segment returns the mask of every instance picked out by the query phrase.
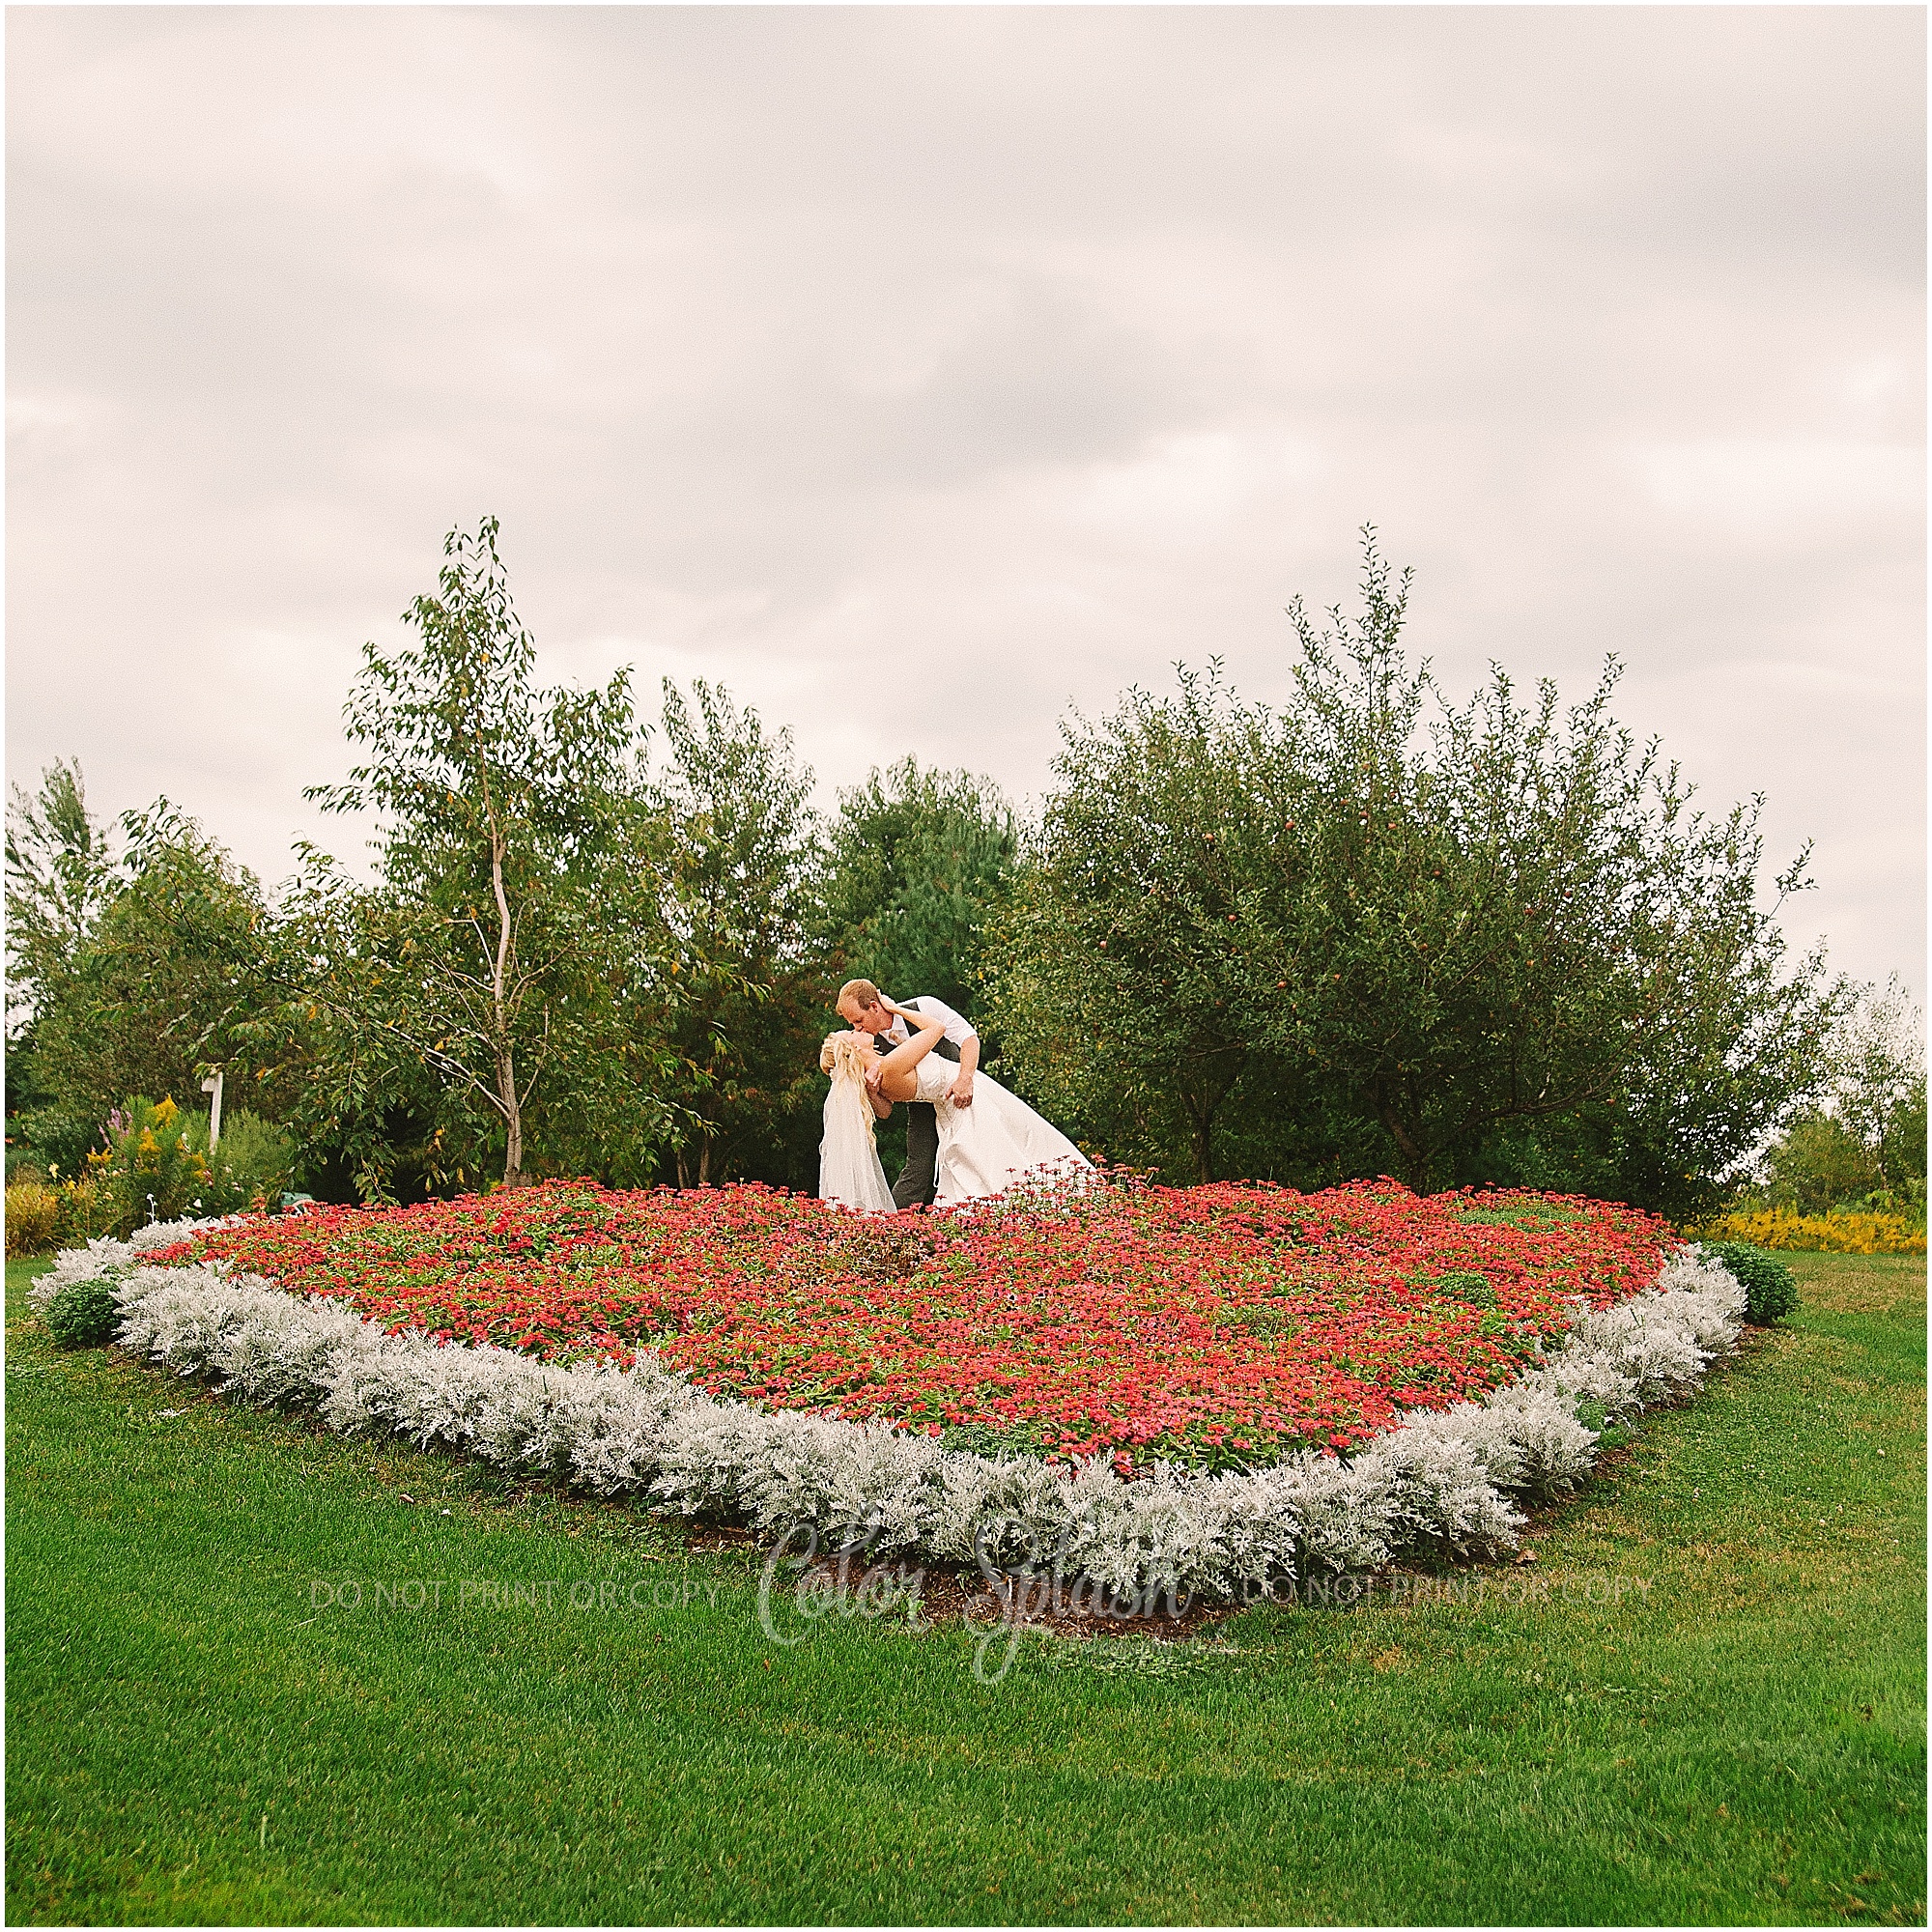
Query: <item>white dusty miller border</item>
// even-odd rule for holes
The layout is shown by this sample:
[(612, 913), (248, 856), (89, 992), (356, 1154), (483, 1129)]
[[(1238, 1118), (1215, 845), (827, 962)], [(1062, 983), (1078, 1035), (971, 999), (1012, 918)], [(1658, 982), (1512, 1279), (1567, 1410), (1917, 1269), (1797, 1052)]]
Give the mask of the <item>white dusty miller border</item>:
[(185, 1377), (211, 1378), (238, 1402), (308, 1407), (338, 1433), (372, 1430), (474, 1456), (504, 1471), (548, 1478), (598, 1495), (640, 1494), (654, 1510), (746, 1522), (766, 1537), (810, 1524), (826, 1548), (860, 1544), (878, 1555), (1056, 1569), (1124, 1596), (1176, 1591), (1228, 1598), (1261, 1595), (1313, 1573), (1376, 1570), (1411, 1548), (1492, 1552), (1516, 1547), (1524, 1519), (1519, 1502), (1562, 1493), (1591, 1467), (1598, 1439), (1578, 1406), (1610, 1422), (1695, 1391), (1712, 1360), (1735, 1350), (1744, 1321), (1745, 1291), (1715, 1258), (1682, 1247), (1666, 1263), (1655, 1287), (1603, 1311), (1581, 1303), (1566, 1338), (1519, 1378), (1480, 1401), (1410, 1415), (1345, 1461), (1307, 1452), (1248, 1472), (1204, 1474), (1164, 1463), (1129, 1482), (1096, 1460), (1075, 1467), (945, 1449), (922, 1434), (712, 1399), (643, 1354), (633, 1368), (552, 1365), (494, 1345), (434, 1345), (418, 1332), (392, 1334), (327, 1296), (300, 1296), (219, 1264), (136, 1268), (137, 1255), (209, 1223), (172, 1223), (65, 1253), (30, 1293), (41, 1308), (67, 1283), (104, 1278), (120, 1303), (120, 1344)]

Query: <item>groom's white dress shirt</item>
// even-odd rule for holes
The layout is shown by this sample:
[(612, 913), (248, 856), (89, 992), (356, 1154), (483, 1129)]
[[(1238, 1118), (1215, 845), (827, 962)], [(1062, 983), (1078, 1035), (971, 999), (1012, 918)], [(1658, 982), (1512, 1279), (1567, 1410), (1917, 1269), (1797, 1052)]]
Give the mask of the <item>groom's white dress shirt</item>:
[[(931, 996), (920, 996), (897, 1003), (928, 1016), (940, 1018), (944, 1023), (944, 1038), (960, 1049), (968, 1039), (977, 1037), (977, 1029), (948, 1005)], [(881, 1037), (895, 1045), (908, 1039), (910, 1032), (907, 1022), (895, 1013), (891, 1024)]]

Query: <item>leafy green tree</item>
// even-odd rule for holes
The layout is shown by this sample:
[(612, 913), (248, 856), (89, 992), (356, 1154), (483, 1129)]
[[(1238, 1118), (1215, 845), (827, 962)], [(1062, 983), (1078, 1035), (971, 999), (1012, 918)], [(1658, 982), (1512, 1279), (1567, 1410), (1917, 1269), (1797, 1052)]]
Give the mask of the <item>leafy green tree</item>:
[[(144, 812), (122, 814), (122, 856), (108, 867), (100, 829), (85, 816), (75, 769), (71, 786), (58, 767), (47, 790), (70, 810), (56, 866), (35, 867), (34, 836), (49, 819), (17, 807), (10, 851), (10, 899), (21, 912), (18, 927), (34, 1009), (31, 1025), (32, 1100), (17, 1124), (36, 1150), (73, 1174), (110, 1110), (133, 1094), (152, 1094), (198, 1106), (202, 1067), (235, 1060), (260, 994), (266, 909), (258, 885), (201, 827), (163, 799)], [(287, 1092), (260, 1083), (249, 1098), (270, 1111), (286, 1104)]]
[(104, 826), (87, 808), (82, 771), (77, 758), (48, 766), (37, 795), (12, 786), (5, 845), (9, 1033), (58, 1000), (76, 971), (78, 958), (119, 885), (117, 867)]
[(910, 755), (882, 773), (875, 769), (864, 784), (840, 792), (838, 812), (829, 830), (823, 914), (826, 935), (846, 977), (870, 979), (895, 996), (934, 995), (965, 1013), (977, 1014), (985, 926), (1012, 873), (1018, 840), (1012, 811), (990, 781), (964, 771), (924, 770)]
[(1861, 986), (1820, 1055), (1830, 1077), (1818, 1103), (1803, 1112), (1770, 1150), (1764, 1164), (1762, 1185), (1746, 1191), (1767, 1203), (1816, 1212), (1861, 1201), (1923, 1210), (1925, 1180), (1926, 1085), (1922, 1019), (1895, 974), (1885, 987)]
[(1925, 1181), (1926, 1067), (1923, 1018), (1895, 974), (1884, 988), (1861, 987), (1833, 1042), (1831, 1107), (1849, 1134), (1870, 1153), (1877, 1188), (1894, 1192)]
[(668, 765), (657, 783), (668, 829), (663, 902), (680, 1000), (671, 1020), (674, 1060), (669, 1085), (681, 1124), (672, 1155), (678, 1185), (707, 1185), (729, 1175), (803, 1180), (807, 1139), (815, 1146), (816, 1122), (808, 1104), (818, 1091), (817, 1042), (827, 1029), (832, 987), (815, 933), (820, 858), (819, 828), (810, 801), (811, 773), (796, 763), (789, 730), (768, 733), (755, 711), (737, 706), (723, 688), (695, 680), (690, 700), (666, 679), (662, 718)]
[(1759, 798), (1714, 817), (1694, 809), (1680, 773), (1610, 717), (1614, 663), (1585, 702), (1566, 709), (1547, 679), (1525, 703), (1500, 668), (1465, 707), (1452, 707), (1402, 651), (1408, 580), (1396, 586), (1369, 543), (1362, 621), (1318, 634), (1297, 602), (1292, 724), (1269, 734), (1295, 822), (1283, 818), (1279, 895), (1261, 895), (1252, 946), (1270, 1048), (1312, 1066), (1386, 1128), (1411, 1185), (1478, 1179), (1498, 1132), (1606, 1115), (1653, 1154), (1643, 1190), (1654, 1205), (1684, 1211), (1714, 1191), (1717, 1178), (1803, 1098), (1814, 1079), (1816, 1047), (1844, 995), (1828, 983), (1821, 952), (1788, 966), (1776, 903), (1804, 885), (1804, 854), (1776, 881), (1776, 901), (1760, 903)]
[(346, 710), (346, 735), (367, 751), (346, 782), (307, 790), (328, 812), (375, 814), (380, 881), (364, 887), (310, 846), (278, 958), (288, 1008), (327, 1025), (331, 1040), (308, 1104), (311, 1122), (355, 1145), (361, 1191), (384, 1194), (396, 1160), (390, 1114), (396, 1096), (421, 1125), (427, 1101), (434, 1127), (420, 1151), (430, 1180), (469, 1178), (481, 1142), (500, 1145), (504, 1185), (530, 1179), (528, 1129), (544, 1117), (557, 1123), (559, 1148), (577, 1156), (601, 1140), (652, 1150), (670, 1131), (674, 1113), (660, 1092), (669, 1054), (650, 1034), (626, 1031), (668, 964), (639, 912), (635, 820), (644, 789), (640, 738), (624, 672), (593, 692), (536, 689), (533, 641), (515, 611), (497, 547), (498, 524), (486, 517), (475, 535), (450, 531), (438, 594), (417, 597), (404, 616), (417, 643), (389, 655), (371, 642)]
[(1020, 865), (996, 928), (987, 1010), (1009, 1059), (1048, 1113), (1078, 1137), (1106, 1143), (1116, 1156), (1147, 1160), (1183, 1135), (1198, 1179), (1213, 1178), (1215, 1117), (1253, 1056), (1256, 1027), (1249, 1006), (1252, 974), (1238, 954), (1257, 809), (1234, 751), (1244, 720), (1214, 669), (1206, 680), (1183, 670), (1174, 698), (1130, 691), (1114, 716), (1096, 725), (1078, 716), (1066, 723), (1037, 842)]
[[(1219, 1172), (1215, 1122), (1253, 1114), (1244, 1084), (1300, 1128), (1296, 1161), (1321, 1174), (1339, 1159), (1401, 1173), (1417, 1189), (1496, 1178), (1499, 1160), (1626, 1177), (1631, 1197), (1683, 1212), (1715, 1192), (1716, 1178), (1792, 1113), (1814, 1083), (1818, 1045), (1844, 999), (1817, 952), (1793, 964), (1758, 887), (1757, 800), (1714, 819), (1692, 809), (1679, 773), (1609, 717), (1614, 665), (1587, 701), (1565, 710), (1548, 681), (1525, 703), (1500, 669), (1466, 706), (1451, 706), (1401, 646), (1409, 580), (1394, 581), (1368, 538), (1361, 617), (1319, 632), (1296, 601), (1289, 701), (1279, 708), (1243, 703), (1218, 680), (1185, 673), (1174, 697), (1132, 693), (1103, 724), (1071, 724), (995, 970), (1002, 1033), (1033, 1090), (1106, 1138), (1158, 1140), (1162, 1110), (1184, 1124), (1199, 1178)], [(1776, 882), (1779, 895), (1803, 885), (1803, 857)]]
[(15, 1159), (51, 1162), (69, 1174), (77, 1173), (87, 1151), (99, 1144), (101, 1118), (112, 1099), (66, 1098), (49, 1086), (40, 1065), (38, 1034), (41, 1017), (59, 1009), (73, 984), (80, 955), (120, 881), (105, 827), (87, 808), (79, 760), (58, 762), (44, 771), (38, 794), (12, 787), (6, 836), (7, 1011), (6, 1100), (10, 1171)]

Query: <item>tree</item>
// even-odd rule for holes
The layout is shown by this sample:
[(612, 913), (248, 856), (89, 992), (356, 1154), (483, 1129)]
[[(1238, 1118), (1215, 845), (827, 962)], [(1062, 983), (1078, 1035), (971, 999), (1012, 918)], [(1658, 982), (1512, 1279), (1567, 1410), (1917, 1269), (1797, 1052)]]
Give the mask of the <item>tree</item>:
[(823, 917), (826, 940), (848, 977), (867, 977), (898, 998), (927, 993), (971, 1015), (980, 1003), (980, 972), (986, 922), (1009, 880), (1018, 844), (1012, 811), (991, 782), (964, 771), (923, 770), (911, 756), (839, 794), (839, 810), (829, 831)]
[(501, 1136), (504, 1185), (529, 1179), (526, 1129), (543, 1092), (561, 1077), (581, 1103), (606, 1115), (627, 1105), (645, 1140), (662, 1141), (672, 1112), (648, 1085), (627, 1096), (612, 1089), (611, 1069), (625, 1061), (617, 1037), (625, 1004), (666, 962), (625, 915), (637, 906), (637, 883), (621, 863), (638, 849), (628, 833), (643, 785), (639, 735), (624, 672), (592, 692), (535, 689), (533, 641), (514, 611), (492, 517), (471, 535), (450, 531), (437, 595), (417, 597), (403, 617), (419, 641), (390, 656), (370, 642), (345, 713), (348, 738), (368, 750), (347, 782), (308, 788), (327, 812), (375, 812), (381, 882), (371, 889), (354, 883), (330, 858), (308, 846), (282, 964), (284, 988), (353, 1050), (332, 1058), (322, 1095), (336, 1132), (357, 1118), (363, 1190), (382, 1192), (389, 1154), (369, 1115), (401, 1065), (412, 1064), (440, 1089), (440, 1118), (427, 1149), (433, 1179), (480, 1105)]
[(1862, 985), (1825, 1043), (1821, 1057), (1829, 1081), (1818, 1102), (1797, 1118), (1765, 1156), (1763, 1194), (1769, 1203), (1815, 1212), (1868, 1197), (1923, 1208), (1925, 1180), (1926, 1086), (1922, 1017), (1895, 974), (1884, 988)]
[[(260, 992), (266, 909), (257, 882), (192, 820), (163, 799), (144, 811), (121, 814), (121, 856), (113, 857), (103, 828), (87, 812), (77, 765), (52, 767), (37, 802), (15, 795), (9, 838), (9, 912), (16, 988), (32, 1016), (16, 1042), (30, 1074), (15, 1090), (20, 1130), (38, 1152), (74, 1173), (110, 1109), (138, 1094), (196, 1104), (202, 1067), (234, 1060)], [(286, 1104), (287, 1093), (262, 1083), (248, 1096), (263, 1111)]]
[(40, 1066), (37, 1036), (43, 1018), (60, 1007), (72, 985), (81, 952), (119, 882), (105, 829), (88, 809), (78, 759), (46, 767), (37, 795), (13, 786), (7, 823), (5, 897), (8, 955), (6, 1096), (10, 1148), (31, 1146), (34, 1156), (74, 1173), (96, 1143), (108, 1101), (66, 1100), (48, 1085)]
[(1834, 1037), (1830, 1057), (1833, 1073), (1830, 1106), (1849, 1134), (1870, 1153), (1878, 1188), (1895, 1192), (1925, 1181), (1926, 1066), (1923, 1018), (1896, 974), (1883, 989), (1863, 985)]
[(664, 907), (680, 1000), (671, 1020), (674, 1060), (671, 1086), (682, 1124), (673, 1152), (678, 1185), (707, 1185), (734, 1167), (790, 1174), (802, 1159), (792, 1132), (818, 1082), (816, 1044), (827, 1024), (832, 988), (813, 936), (820, 860), (818, 823), (810, 803), (811, 773), (796, 764), (790, 731), (768, 734), (754, 710), (738, 707), (724, 689), (696, 680), (690, 700), (666, 679), (662, 718), (668, 761), (659, 791), (667, 828)]
[(1214, 1118), (1251, 1058), (1254, 1024), (1243, 1005), (1250, 976), (1236, 955), (1254, 800), (1243, 791), (1244, 771), (1227, 755), (1240, 733), (1240, 716), (1214, 667), (1206, 679), (1183, 670), (1174, 698), (1130, 691), (1114, 716), (1096, 725), (1078, 715), (1066, 723), (1037, 842), (1025, 855), (998, 927), (990, 975), (989, 1015), (1029, 1090), (1068, 1130), (1109, 1140), (1115, 1151), (1144, 1157), (1160, 1147), (1179, 1113), (1197, 1179), (1214, 1178)]
[[(1842, 1001), (1817, 952), (1791, 965), (1771, 907), (1759, 903), (1758, 799), (1715, 818), (1694, 810), (1679, 772), (1612, 720), (1613, 663), (1589, 699), (1566, 710), (1547, 680), (1525, 703), (1501, 668), (1466, 706), (1454, 706), (1401, 644), (1410, 582), (1393, 580), (1367, 533), (1361, 617), (1318, 632), (1296, 600), (1288, 701), (1278, 708), (1240, 702), (1213, 671), (1159, 700), (1136, 691), (1103, 725), (1071, 724), (995, 972), (1004, 1037), (1034, 1090), (1084, 1119), (1157, 1139), (1161, 1105), (1185, 1122), (1199, 1177), (1219, 1171), (1213, 1129), (1255, 1089), (1297, 1127), (1297, 1159), (1323, 1171), (1317, 1137), (1350, 1162), (1384, 1165), (1419, 1188), (1512, 1177), (1504, 1164), (1623, 1177), (1633, 1197), (1684, 1212), (1800, 1104), (1813, 1081), (1818, 1043)], [(1804, 885), (1804, 854), (1776, 883), (1778, 897)]]
[(79, 955), (117, 888), (117, 870), (104, 827), (87, 808), (82, 771), (77, 758), (45, 768), (39, 793), (31, 796), (18, 785), (12, 787), (6, 837), (6, 904), (9, 979), (7, 1004), (9, 1038), (37, 1012), (57, 1002), (72, 978)]
[(1804, 885), (1804, 853), (1776, 882), (1773, 905), (1760, 904), (1759, 798), (1714, 818), (1693, 808), (1679, 770), (1611, 719), (1614, 661), (1588, 700), (1566, 710), (1547, 679), (1524, 703), (1501, 668), (1464, 707), (1450, 705), (1425, 667), (1410, 668), (1401, 642), (1409, 580), (1395, 585), (1369, 537), (1361, 621), (1318, 634), (1297, 602), (1291, 611), (1298, 641), (1291, 721), (1255, 720), (1293, 814), (1282, 819), (1276, 893), (1258, 895), (1250, 947), (1269, 1048), (1311, 1068), (1387, 1129), (1405, 1177), (1417, 1188), (1481, 1179), (1498, 1133), (1597, 1116), (1652, 1154), (1641, 1183), (1652, 1204), (1684, 1212), (1806, 1093), (1820, 1037), (1839, 1001), (1817, 952), (1787, 970), (1776, 904)]

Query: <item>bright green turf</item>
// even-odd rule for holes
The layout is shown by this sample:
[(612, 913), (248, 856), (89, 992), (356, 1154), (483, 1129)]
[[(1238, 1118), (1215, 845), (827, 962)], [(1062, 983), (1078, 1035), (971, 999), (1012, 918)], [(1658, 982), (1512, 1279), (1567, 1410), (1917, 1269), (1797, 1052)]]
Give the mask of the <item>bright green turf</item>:
[[(28, 1267), (8, 1268), (8, 1910), (13, 1921), (1158, 1921), (1605, 1922), (1922, 1919), (1924, 1859), (1923, 1260), (1800, 1256), (1805, 1305), (1688, 1409), (1656, 1416), (1590, 1494), (1535, 1524), (1536, 1566), (1478, 1570), (1482, 1602), (1248, 1611), (1222, 1632), (1237, 1653), (1030, 1642), (1004, 1683), (976, 1684), (965, 1639), (828, 1621), (792, 1650), (761, 1637), (745, 1562), (682, 1553), (679, 1537), (617, 1508), (505, 1496), (478, 1473), (442, 1459), (332, 1440), (298, 1420), (242, 1412), (103, 1352), (59, 1356), (19, 1306)], [(316, 1609), (313, 1579), (660, 1580), (699, 1584), (690, 1609)]]

